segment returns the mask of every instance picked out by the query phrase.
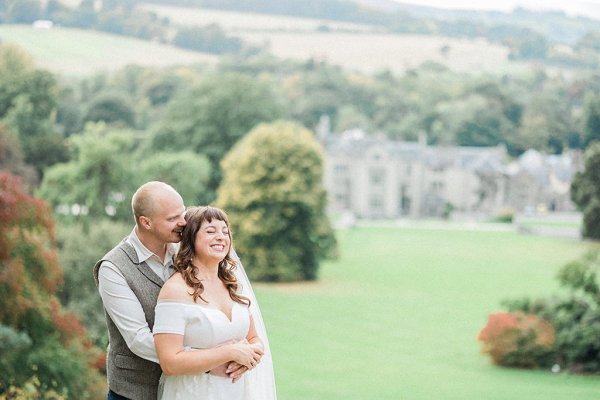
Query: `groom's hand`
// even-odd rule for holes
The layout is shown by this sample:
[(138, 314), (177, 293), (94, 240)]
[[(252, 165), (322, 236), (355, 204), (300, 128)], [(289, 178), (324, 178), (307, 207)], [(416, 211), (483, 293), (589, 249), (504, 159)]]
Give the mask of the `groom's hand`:
[(232, 379), (232, 383), (234, 383), (238, 381), (244, 373), (248, 371), (247, 367), (238, 363), (234, 361), (231, 361), (227, 366), (226, 371), (225, 371), (228, 377)]
[(229, 378), (229, 376), (226, 372), (228, 365), (228, 363), (224, 363), (226, 364), (223, 364), (210, 370), (210, 374), (213, 375), (222, 377), (227, 378)]

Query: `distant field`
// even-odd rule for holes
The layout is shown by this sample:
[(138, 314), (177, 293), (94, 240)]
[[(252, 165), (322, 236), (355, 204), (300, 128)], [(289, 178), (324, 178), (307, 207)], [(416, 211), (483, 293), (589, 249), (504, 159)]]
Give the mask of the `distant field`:
[(207, 25), (213, 23), (218, 24), (225, 29), (232, 31), (315, 31), (320, 27), (326, 25), (329, 29), (336, 30), (365, 31), (375, 31), (379, 29), (373, 26), (336, 21), (272, 15), (195, 8), (195, 9), (180, 7), (151, 4), (142, 4), (140, 8), (153, 12), (162, 17), (168, 17), (172, 23), (180, 25)]
[[(489, 44), (483, 41), (464, 40), (418, 35), (327, 33), (298, 34), (290, 33), (243, 33), (241, 37), (252, 43), (262, 44), (267, 43), (272, 52), (281, 58), (322, 60), (354, 70), (371, 73), (387, 69), (394, 71), (402, 71), (416, 67), (427, 61), (434, 61), (458, 70), (486, 70), (495, 69), (504, 64), (508, 64), (506, 48)], [(448, 49), (446, 53), (441, 52), (445, 45)]]
[(30, 53), (38, 65), (56, 72), (67, 74), (86, 74), (100, 70), (115, 70), (130, 64), (136, 64), (144, 66), (158, 66), (181, 65), (196, 63), (214, 63), (219, 59), (212, 55), (198, 53), (156, 43), (115, 35), (93, 31), (68, 28), (34, 29), (28, 25), (0, 25), (0, 40), (5, 43), (15, 43)]
[[(418, 66), (427, 60), (437, 62), (457, 70), (494, 70), (516, 65), (507, 59), (508, 49), (482, 40), (460, 39), (420, 35), (401, 35), (378, 33), (375, 27), (367, 25), (349, 24), (311, 19), (199, 9), (150, 5), (142, 6), (170, 19), (174, 24), (193, 24), (204, 25), (210, 23), (217, 23), (232, 34), (239, 36), (249, 42), (261, 45), (267, 44), (272, 53), (278, 57), (302, 60), (315, 59), (362, 72), (371, 73), (387, 69), (398, 72)], [(318, 32), (317, 27), (325, 24), (331, 28), (332, 32)]]
[(580, 241), (522, 235), (513, 232), (457, 229), (449, 225), (436, 228), (368, 226), (338, 231), (341, 259), (324, 264), (319, 282), (298, 284), (256, 285), (257, 293), (269, 332), (276, 372), (279, 398), (283, 400), (319, 400), (323, 399), (374, 400), (588, 400), (600, 398), (600, 377), (494, 367), (487, 357), (480, 354), (476, 336), (487, 320), (488, 314), (501, 309), (500, 300), (525, 296), (549, 296), (559, 288), (555, 277), (558, 268), (581, 255), (591, 244)]

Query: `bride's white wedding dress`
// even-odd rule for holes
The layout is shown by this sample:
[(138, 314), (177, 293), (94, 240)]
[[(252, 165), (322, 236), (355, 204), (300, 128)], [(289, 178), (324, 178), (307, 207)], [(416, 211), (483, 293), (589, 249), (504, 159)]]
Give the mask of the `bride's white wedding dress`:
[(250, 308), (236, 302), (232, 308), (231, 321), (222, 311), (207, 305), (170, 301), (161, 301), (156, 306), (153, 332), (157, 334), (157, 329), (161, 329), (163, 333), (176, 333), (184, 335), (184, 343), (191, 348), (203, 348), (214, 347), (232, 340), (240, 340), (246, 337), (249, 327), (250, 315), (252, 315), (256, 331), (264, 346), (265, 353), (256, 367), (244, 374), (240, 380), (233, 384), (230, 379), (207, 374), (176, 376), (163, 376), (159, 390), (159, 400), (187, 400), (191, 399), (208, 400), (277, 400), (273, 366), (267, 333), (259, 306), (250, 282), (242, 264), (232, 248), (232, 254), (238, 264), (235, 274), (241, 289), (241, 294), (251, 300)]
[[(182, 302), (178, 301), (161, 301), (156, 305), (153, 333), (171, 333), (184, 335), (184, 345), (186, 349), (197, 349), (212, 348), (244, 339), (248, 332), (250, 324), (250, 313), (248, 307), (235, 302), (231, 311), (231, 319), (222, 311), (209, 305)], [(159, 399), (166, 400), (190, 400), (194, 399), (211, 400), (247, 400), (251, 398), (246, 393), (246, 378), (244, 374), (238, 382), (234, 383), (228, 378), (204, 373), (193, 375), (162, 376), (159, 392)]]

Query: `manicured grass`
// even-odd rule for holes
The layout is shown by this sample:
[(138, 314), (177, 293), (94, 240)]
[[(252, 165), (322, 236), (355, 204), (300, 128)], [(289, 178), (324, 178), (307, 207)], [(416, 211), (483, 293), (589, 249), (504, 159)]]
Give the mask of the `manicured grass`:
[(398, 227), (361, 227), (337, 232), (341, 250), (341, 259), (323, 265), (319, 282), (297, 284), (257, 285), (257, 291), (269, 330), (280, 400), (335, 399), (457, 399), (514, 400), (591, 399), (600, 397), (600, 377), (576, 376), (540, 371), (505, 369), (493, 366), (480, 352), (476, 337), (490, 313), (501, 309), (500, 300), (525, 296), (546, 296), (559, 289), (554, 276), (559, 267), (582, 254), (591, 245), (571, 240), (524, 236), (511, 232), (496, 232)]
[(130, 64), (149, 66), (189, 65), (195, 63), (215, 63), (218, 58), (212, 55), (189, 51), (157, 43), (116, 35), (88, 30), (58, 27), (50, 29), (34, 29), (28, 25), (0, 25), (0, 40), (4, 43), (11, 43), (19, 45), (32, 56), (38, 66), (65, 74), (87, 74), (97, 71), (108, 70), (113, 71)]

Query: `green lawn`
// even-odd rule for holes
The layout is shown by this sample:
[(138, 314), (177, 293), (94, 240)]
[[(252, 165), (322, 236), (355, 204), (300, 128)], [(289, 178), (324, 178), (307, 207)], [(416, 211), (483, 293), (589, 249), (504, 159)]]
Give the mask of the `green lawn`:
[(363, 227), (338, 232), (341, 250), (341, 259), (323, 264), (320, 280), (315, 283), (283, 285), (257, 285), (257, 291), (270, 334), (280, 400), (337, 399), (418, 399), (551, 400), (600, 398), (600, 377), (588, 377), (537, 371), (496, 368), (480, 353), (476, 337), (490, 313), (499, 310), (501, 299), (530, 295), (547, 295), (559, 288), (554, 277), (558, 267), (582, 254), (589, 245), (577, 241), (518, 235), (511, 232), (496, 232), (388, 227)]

